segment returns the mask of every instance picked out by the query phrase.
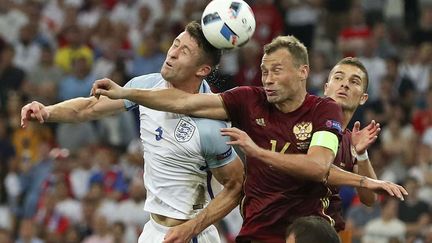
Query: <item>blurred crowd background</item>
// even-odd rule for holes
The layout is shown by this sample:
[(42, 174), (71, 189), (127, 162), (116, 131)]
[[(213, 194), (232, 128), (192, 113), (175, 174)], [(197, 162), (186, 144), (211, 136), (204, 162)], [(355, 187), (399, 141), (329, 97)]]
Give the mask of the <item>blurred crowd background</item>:
[[(159, 71), (172, 40), (191, 19), (199, 20), (207, 0), (0, 0), (0, 242), (68, 242), (135, 242), (149, 216), (142, 210), (146, 195), (143, 186), (143, 160), (136, 112), (126, 112), (121, 115), (93, 122), (74, 124), (43, 124), (33, 123), (26, 129), (20, 129), (20, 109), (26, 103), (36, 99), (46, 105), (76, 97), (88, 96), (93, 80), (108, 77), (123, 86), (131, 77)], [(353, 120), (360, 120), (363, 126), (374, 119), (383, 126), (378, 140), (368, 152), (379, 178), (403, 184), (410, 194), (404, 201), (383, 200), (370, 208), (361, 205), (352, 188), (344, 187), (341, 192), (348, 229), (352, 230), (354, 242), (380, 243), (385, 242), (432, 242), (432, 75), (432, 0), (249, 0), (258, 24), (253, 39), (241, 49), (224, 53), (214, 89), (220, 91), (241, 85), (261, 85), (259, 64), (263, 45), (279, 34), (294, 34), (309, 48), (311, 71), (308, 82), (309, 93), (321, 95), (329, 70), (343, 56), (358, 56), (367, 68), (370, 78), (368, 103), (357, 111)], [(232, 242), (241, 224), (241, 217), (234, 211), (218, 225), (224, 242)]]

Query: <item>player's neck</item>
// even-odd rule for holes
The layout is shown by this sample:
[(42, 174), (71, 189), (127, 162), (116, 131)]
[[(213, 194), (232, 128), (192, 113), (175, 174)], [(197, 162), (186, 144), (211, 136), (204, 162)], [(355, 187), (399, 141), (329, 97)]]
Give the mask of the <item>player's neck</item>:
[(277, 109), (284, 113), (287, 113), (292, 112), (299, 108), (303, 103), (306, 97), (306, 92), (299, 92), (296, 96), (290, 99), (285, 100), (285, 101), (280, 103), (276, 103), (275, 105)]
[(170, 83), (171, 88), (172, 87), (174, 87), (188, 93), (198, 93), (200, 88), (201, 84), (202, 81), (195, 81), (197, 82), (193, 81), (188, 82), (184, 82), (174, 83), (176, 84)]
[(343, 114), (342, 129), (344, 132), (347, 127), (352, 118), (355, 111), (352, 111), (347, 109), (344, 109), (342, 110)]

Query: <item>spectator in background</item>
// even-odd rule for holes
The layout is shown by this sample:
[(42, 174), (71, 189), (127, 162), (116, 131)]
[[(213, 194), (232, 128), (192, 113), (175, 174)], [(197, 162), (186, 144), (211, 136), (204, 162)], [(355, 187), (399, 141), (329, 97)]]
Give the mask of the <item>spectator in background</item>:
[(96, 213), (92, 220), (93, 233), (89, 236), (84, 239), (83, 243), (114, 243), (114, 237), (110, 229), (110, 225), (107, 221), (107, 220), (103, 215)]
[(412, 121), (413, 126), (416, 132), (419, 136), (422, 136), (427, 129), (431, 127), (432, 127), (432, 85), (426, 95), (426, 99), (425, 105), (423, 108), (416, 111), (413, 116)]
[(20, 28), (19, 40), (15, 42), (15, 49), (14, 64), (18, 67), (24, 70), (28, 73), (36, 67), (40, 60), (41, 54), (41, 49), (40, 45), (36, 40), (37, 35), (38, 27), (37, 23), (29, 23)]
[(0, 81), (1, 79), (0, 86), (0, 111), (6, 111), (7, 103), (10, 91), (18, 92), (18, 91), (23, 89), (25, 82), (25, 72), (21, 69), (17, 67), (13, 64), (13, 60), (15, 55), (15, 50), (13, 46), (9, 44), (5, 44), (5, 45), (0, 51)]
[(111, 231), (114, 239), (114, 243), (120, 243), (131, 242), (133, 241), (129, 241), (125, 240), (125, 233), (126, 227), (125, 229), (125, 224), (121, 222), (115, 222), (111, 227)]
[(94, 55), (92, 49), (91, 49), (83, 43), (83, 31), (76, 25), (72, 25), (64, 29), (65, 46), (59, 48), (55, 56), (55, 61), (56, 65), (60, 67), (64, 72), (68, 73), (72, 71), (73, 67), (73, 61), (79, 57), (85, 59), (87, 64), (91, 66), (93, 62)]
[[(142, 42), (143, 38), (153, 31), (154, 24), (152, 18), (152, 13), (150, 8), (147, 4), (143, 3), (138, 6), (133, 7), (138, 10), (137, 15), (137, 20), (131, 26), (130, 22), (126, 22), (123, 24), (127, 24), (130, 26), (128, 31), (128, 35), (130, 39), (132, 46), (133, 50), (138, 50), (140, 45)], [(134, 14), (131, 12), (124, 12), (128, 17)], [(127, 0), (130, 1), (132, 0)]]
[(274, 0), (255, 0), (251, 6), (253, 12), (255, 16), (256, 22), (256, 27), (255, 32), (252, 38), (256, 40), (260, 46), (264, 46), (265, 44), (270, 43), (272, 39), (279, 35), (283, 33), (283, 20), (281, 15), (279, 11), (274, 4)]
[(60, 81), (59, 86), (58, 99), (62, 101), (73, 98), (77, 97), (81, 97), (88, 96), (88, 90), (92, 88), (92, 84), (95, 79), (94, 75), (90, 73), (92, 66), (92, 62), (89, 63), (85, 56), (75, 56), (71, 61), (71, 73), (62, 80)]
[(134, 58), (132, 63), (132, 67), (130, 73), (131, 76), (140, 76), (145, 74), (156, 73), (160, 71), (160, 68), (164, 62), (166, 55), (162, 52), (160, 47), (161, 35), (160, 33), (153, 32), (144, 38), (139, 48), (138, 53)]
[[(64, 100), (75, 97), (84, 97), (89, 95), (88, 90), (90, 90), (95, 79), (94, 76), (90, 73), (91, 69), (91, 64), (85, 56), (76, 56), (72, 61), (72, 73), (59, 82), (58, 100)], [(93, 126), (89, 121), (85, 123), (75, 123), (59, 124), (57, 127), (57, 140), (60, 146), (68, 149), (72, 152), (74, 152), (82, 146), (87, 145), (94, 144), (98, 142), (97, 132), (95, 132)]]
[(14, 1), (2, 0), (0, 3), (0, 36), (5, 39), (6, 42), (12, 43), (17, 40), (19, 35), (19, 31), (21, 27), (30, 22), (29, 17), (24, 10), (18, 3)]
[(239, 59), (238, 61), (240, 64), (239, 70), (234, 78), (235, 86), (262, 86), (260, 65), (262, 52), (261, 47), (253, 38), (252, 40), (239, 50)]
[(83, 199), (88, 192), (90, 188), (89, 183), (90, 185), (90, 178), (94, 164), (92, 163), (94, 147), (82, 146), (76, 153), (71, 155), (72, 159), (76, 161), (75, 166), (71, 169), (70, 176), (70, 182), (71, 186), (72, 194), (75, 198), (79, 200)]
[(285, 25), (284, 33), (288, 35), (292, 35), (296, 36), (299, 40), (303, 42), (307, 48), (312, 48), (316, 27), (318, 23), (320, 16), (320, 12), (319, 8), (321, 7), (322, 1), (312, 1), (284, 0), (282, 2), (284, 15)]
[(2, 228), (0, 228), (0, 242), (5, 243), (10, 243), (14, 242), (12, 241), (12, 237), (10, 231), (6, 229)]
[(404, 124), (405, 115), (400, 104), (394, 103), (390, 109), (393, 114), (389, 120), (386, 127), (383, 128), (381, 137), (382, 149), (385, 154), (387, 161), (387, 165), (384, 172), (381, 176), (382, 179), (393, 181), (403, 181), (407, 175), (408, 169), (414, 162), (414, 155), (416, 150), (413, 146), (415, 142), (416, 137), (410, 124)]
[[(337, 46), (338, 44), (338, 49), (344, 57), (349, 56), (358, 56), (366, 47), (368, 38), (372, 35), (370, 27), (366, 25), (365, 16), (363, 11), (361, 7), (357, 6), (353, 6), (349, 11), (348, 26), (342, 29), (338, 35)], [(375, 82), (373, 79), (371, 83)]]
[(373, 206), (369, 207), (361, 203), (357, 203), (352, 205), (349, 209), (346, 215), (346, 229), (352, 232), (352, 237), (353, 243), (360, 243), (361, 238), (364, 234), (364, 227), (367, 223), (373, 219), (378, 218), (381, 210), (378, 203), (375, 203)]
[(368, 71), (369, 75), (370, 83), (368, 90), (369, 98), (372, 101), (379, 99), (380, 94), (379, 89), (380, 91), (381, 82), (382, 78), (386, 75), (386, 67), (384, 59), (377, 55), (377, 51), (378, 43), (376, 39), (375, 40), (372, 36), (365, 39), (364, 41), (365, 46), (360, 50), (358, 51), (359, 59), (364, 65)]
[(116, 153), (111, 150), (102, 148), (95, 153), (94, 157), (94, 161), (97, 165), (98, 169), (94, 171), (90, 177), (90, 185), (94, 183), (98, 183), (103, 185), (103, 189), (106, 198), (116, 201), (118, 201), (125, 198), (127, 190), (127, 185), (123, 175), (123, 173), (117, 165), (116, 166), (118, 157), (117, 157)]
[(92, 28), (96, 26), (100, 18), (103, 16), (105, 8), (104, 3), (105, 5), (105, 1), (101, 0), (86, 0), (88, 1), (83, 1), (83, 3), (80, 8), (78, 14), (77, 22), (80, 27), (85, 31), (90, 31)]
[(44, 100), (46, 103), (51, 104), (55, 103), (57, 101), (58, 93), (58, 85), (64, 75), (60, 68), (54, 65), (54, 50), (52, 46), (46, 44), (41, 47), (41, 56), (40, 61), (30, 72), (28, 76), (28, 80), (32, 91), (30, 94), (31, 98)]
[(98, 207), (100, 202), (100, 198), (96, 195), (89, 192), (81, 201), (81, 208), (82, 212), (81, 213), (82, 217), (79, 223), (76, 224), (77, 229), (79, 233), (80, 237), (81, 240), (91, 235), (93, 231), (92, 221), (96, 214), (96, 211)]
[(45, 242), (41, 239), (37, 237), (36, 233), (36, 229), (33, 221), (29, 219), (25, 219), (21, 221), (19, 228), (19, 233), (17, 241), (14, 243), (29, 243), (27, 242), (34, 243), (41, 243)]
[(415, 96), (416, 102), (422, 102), (426, 93), (430, 86), (430, 70), (432, 50), (432, 44), (428, 43), (424, 43), (419, 46), (410, 46), (405, 49), (405, 56), (403, 61), (400, 67), (400, 75), (405, 76), (411, 80), (412, 80), (415, 88)]
[(137, 232), (139, 232), (150, 219), (150, 214), (147, 212), (143, 212), (144, 205), (146, 197), (146, 192), (143, 183), (142, 179), (135, 179), (130, 182), (128, 192), (129, 198), (119, 203), (117, 210), (117, 214), (118, 216), (117, 221), (124, 223), (125, 227), (126, 227), (125, 232), (128, 237), (129, 241), (127, 242), (137, 242), (138, 238)]
[(307, 83), (307, 90), (312, 94), (318, 95), (322, 95), (322, 90), (330, 72), (329, 65), (328, 61), (324, 53), (317, 51), (311, 53), (311, 57), (310, 59), (311, 63), (311, 67), (309, 76), (309, 80)]
[(420, 9), (420, 15), (419, 24), (417, 28), (413, 31), (411, 36), (411, 40), (415, 45), (419, 45), (425, 42), (432, 42), (432, 6), (422, 6), (424, 7), (418, 9)]
[(399, 240), (400, 242), (404, 242), (406, 230), (406, 226), (404, 222), (403, 222), (397, 218), (398, 203), (395, 199), (391, 198), (386, 198), (381, 204), (382, 209), (380, 217), (372, 220), (367, 223), (364, 229), (364, 234), (361, 242), (368, 243), (388, 243), (390, 240), (395, 239)]
[(376, 100), (367, 103), (364, 118), (366, 121), (373, 120), (381, 124), (385, 127), (387, 123), (393, 112), (392, 108), (392, 104), (396, 96), (394, 95), (393, 88), (393, 79), (389, 76), (384, 76), (380, 82), (381, 84), (378, 91), (379, 95)]
[[(392, 81), (390, 82), (392, 87), (385, 92), (390, 92), (391, 96), (391, 100), (395, 100), (398, 99), (401, 103), (407, 115), (406, 119), (407, 118), (409, 121), (411, 112), (414, 107), (415, 101), (415, 86), (413, 81), (408, 76), (403, 74), (400, 70), (400, 61), (398, 56), (391, 56), (386, 59), (386, 69), (387, 73), (385, 79), (387, 78)], [(383, 80), (381, 85), (385, 85)], [(381, 92), (380, 96), (384, 94)]]
[(330, 39), (331, 38), (332, 42), (335, 42), (341, 30), (345, 27), (348, 16), (349, 11), (352, 5), (353, 0), (340, 1), (338, 0), (326, 0), (324, 2), (325, 12), (326, 14), (324, 19), (325, 31)]
[(64, 243), (81, 243), (80, 235), (77, 227), (71, 226), (71, 228), (70, 226), (65, 234), (64, 239)]
[(403, 221), (406, 225), (406, 230), (408, 235), (419, 235), (426, 230), (427, 226), (431, 222), (430, 209), (429, 205), (423, 201), (418, 198), (418, 194), (419, 184), (417, 180), (412, 177), (408, 177), (405, 181), (404, 186), (409, 194), (406, 198), (405, 201), (399, 202), (398, 213), (398, 218)]
[[(15, 149), (10, 140), (10, 134), (7, 118), (0, 112), (0, 205), (3, 205), (7, 203), (7, 194), (5, 182), (6, 175), (8, 174), (12, 162), (15, 158)], [(0, 229), (1, 227), (3, 225), (0, 225)]]

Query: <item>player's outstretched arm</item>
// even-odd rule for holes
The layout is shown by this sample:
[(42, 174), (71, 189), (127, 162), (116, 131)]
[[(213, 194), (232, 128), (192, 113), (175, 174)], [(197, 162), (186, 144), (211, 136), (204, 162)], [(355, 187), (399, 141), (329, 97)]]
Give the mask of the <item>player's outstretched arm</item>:
[[(226, 136), (230, 136), (232, 141), (227, 143), (231, 145), (236, 145), (240, 147), (244, 153), (248, 156), (257, 158), (266, 163), (275, 170), (279, 170), (296, 177), (307, 178), (314, 181), (324, 181), (326, 180), (330, 165), (334, 158), (334, 152), (330, 149), (320, 146), (311, 146), (309, 149), (307, 154), (285, 154), (264, 149), (254, 143), (247, 133), (237, 128), (221, 128), (222, 135)], [(336, 143), (337, 145), (337, 139), (335, 135)]]
[[(378, 179), (367, 154), (367, 150), (376, 140), (380, 131), (380, 124), (372, 120), (367, 126), (360, 130), (360, 122), (356, 121), (353, 128), (351, 134), (352, 144), (355, 149), (357, 156), (356, 155), (357, 163), (354, 167), (354, 172), (357, 174), (368, 177), (374, 179)], [(368, 206), (372, 206), (375, 202), (377, 198), (375, 193), (370, 190), (364, 188), (356, 187), (360, 200), (364, 204)]]
[(214, 119), (224, 120), (229, 119), (223, 105), (221, 98), (216, 94), (191, 94), (175, 88), (163, 89), (142, 89), (121, 87), (109, 79), (102, 79), (97, 81), (93, 84), (92, 93), (97, 96), (103, 95), (113, 99), (127, 99), (137, 104), (145, 106), (149, 108), (164, 111)]
[(219, 221), (230, 212), (238, 205), (240, 200), (243, 181), (243, 164), (238, 156), (234, 161), (224, 166), (210, 170), (215, 177), (224, 187), (222, 191), (209, 203), (207, 207), (200, 212), (196, 217), (178, 226), (174, 227), (166, 234), (164, 243), (190, 242), (191, 238), (197, 235), (212, 224)]
[(339, 186), (345, 185), (349, 186), (353, 186), (359, 188), (363, 188), (380, 194), (385, 193), (391, 196), (397, 197), (401, 200), (404, 200), (404, 196), (409, 194), (402, 186), (393, 183), (388, 181), (384, 181), (370, 178), (346, 171), (332, 164), (330, 171), (328, 179), (328, 184)]
[(104, 116), (112, 115), (121, 111), (125, 110), (124, 105), (122, 100), (112, 100), (106, 97), (100, 97), (100, 99), (93, 97), (89, 97), (87, 98), (77, 98), (65, 101), (54, 105), (46, 106), (36, 101), (34, 101), (24, 106), (21, 111), (21, 126), (24, 128), (28, 126), (28, 122), (33, 121), (37, 121), (41, 123), (48, 122), (68, 122), (72, 123), (98, 119)]

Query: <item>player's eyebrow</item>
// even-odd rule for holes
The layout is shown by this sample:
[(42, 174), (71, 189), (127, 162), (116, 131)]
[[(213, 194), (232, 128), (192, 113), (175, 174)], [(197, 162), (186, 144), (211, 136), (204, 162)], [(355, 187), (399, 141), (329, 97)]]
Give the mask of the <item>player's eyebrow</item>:
[[(181, 48), (187, 49), (188, 51), (188, 52), (192, 53), (192, 51), (190, 47), (188, 45), (184, 44), (183, 44)], [(177, 37), (175, 40), (174, 38), (174, 43), (177, 44), (181, 44), (181, 42)]]
[[(354, 74), (351, 76), (360, 80), (362, 80), (360, 76), (356, 74)], [(340, 74), (345, 75), (345, 72), (341, 71), (337, 71), (333, 74)]]

